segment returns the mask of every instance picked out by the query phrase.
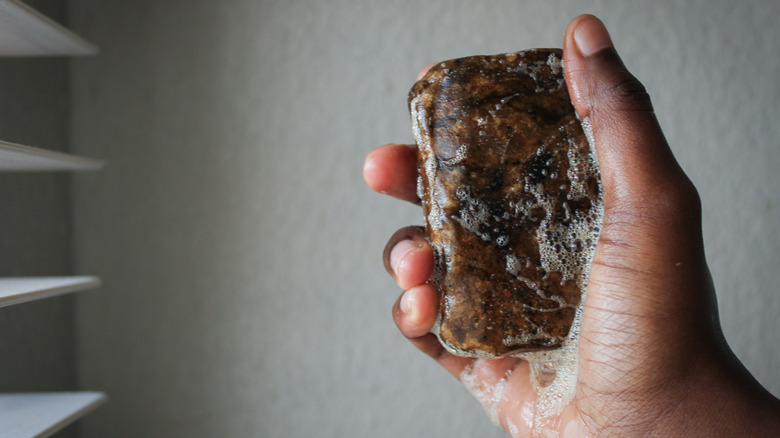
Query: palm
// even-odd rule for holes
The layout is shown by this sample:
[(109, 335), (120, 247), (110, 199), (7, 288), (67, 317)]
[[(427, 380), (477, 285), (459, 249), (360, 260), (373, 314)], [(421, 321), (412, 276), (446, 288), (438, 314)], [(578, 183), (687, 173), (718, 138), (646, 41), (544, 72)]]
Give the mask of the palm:
[[(664, 288), (671, 294), (686, 297), (677, 306), (672, 302), (670, 307), (638, 314), (628, 309), (638, 307), (609, 297), (615, 297), (615, 267), (605, 260), (606, 256), (602, 250), (595, 260), (583, 316), (576, 388), (572, 399), (564, 405), (550, 406), (549, 388), (540, 388), (551, 381), (555, 376), (534, 374), (528, 362), (519, 358), (480, 359), (450, 358), (447, 368), (454, 372), (460, 370), (458, 377), (483, 405), (491, 418), (514, 437), (529, 436), (536, 434), (557, 436), (567, 429), (579, 432), (586, 432), (595, 428), (594, 417), (601, 417), (598, 427), (603, 434), (605, 423), (619, 431), (624, 426), (623, 419), (644, 410), (649, 419), (661, 414), (647, 409), (649, 394), (656, 395), (661, 392), (682, 390), (681, 382), (687, 381), (686, 376), (667, 374), (668, 369), (680, 369), (679, 364), (710, 356), (718, 347), (698, 340), (684, 324), (691, 324), (691, 318), (674, 317), (678, 310), (684, 310), (688, 301), (703, 300), (698, 307), (699, 322), (709, 319), (708, 288), (700, 284), (693, 294), (687, 293), (674, 276), (665, 286), (657, 282), (655, 286)], [(666, 331), (690, 334), (665, 338), (658, 330), (660, 324), (667, 324)], [(635, 290), (637, 298), (654, 291)], [(624, 269), (619, 276), (639, 275), (637, 271), (628, 274)]]
[[(679, 281), (686, 276), (671, 272), (662, 277), (641, 272), (641, 267), (629, 272), (610, 263), (610, 252), (616, 244), (607, 239), (594, 262), (582, 324), (582, 336), (579, 349), (577, 382), (572, 399), (564, 405), (550, 406), (550, 392), (555, 393), (558, 389), (540, 388), (554, 380), (554, 375), (531, 371), (532, 364), (518, 358), (484, 359), (453, 358), (445, 354), (440, 360), (454, 373), (484, 406), (489, 416), (513, 436), (563, 433), (566, 428), (584, 432), (592, 428), (596, 412), (613, 427), (620, 429), (622, 417), (644, 410), (651, 419), (655, 414), (647, 409), (647, 394), (680, 390), (685, 376), (669, 376), (668, 369), (680, 369), (679, 363), (687, 363), (714, 353), (718, 346), (700, 341), (688, 325), (701, 323), (700, 328), (715, 329), (707, 326), (711, 310), (707, 303), (711, 292), (706, 286), (706, 278), (698, 278), (699, 284), (691, 280)], [(655, 279), (654, 286), (682, 299), (668, 301), (668, 306), (662, 309), (611, 298), (626, 293), (614, 290), (617, 285), (615, 280), (638, 275), (647, 275)], [(639, 288), (633, 291), (637, 299), (659, 291)], [(697, 308), (693, 318), (682, 315), (691, 305)], [(684, 270), (679, 261), (671, 265), (676, 270)], [(662, 332), (677, 332), (677, 336), (666, 337)], [(658, 329), (661, 324), (667, 325), (660, 334)]]

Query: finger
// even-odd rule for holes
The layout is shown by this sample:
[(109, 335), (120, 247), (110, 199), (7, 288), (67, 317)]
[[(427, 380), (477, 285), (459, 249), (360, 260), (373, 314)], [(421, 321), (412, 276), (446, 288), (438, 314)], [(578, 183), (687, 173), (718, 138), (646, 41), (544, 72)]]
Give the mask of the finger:
[(455, 356), (448, 352), (441, 344), (435, 335), (431, 331), (436, 321), (438, 313), (439, 297), (438, 293), (432, 285), (420, 285), (412, 288), (404, 292), (396, 302), (393, 308), (393, 318), (401, 333), (418, 349), (429, 356), (457, 378), (474, 363), (474, 359)]
[(417, 195), (417, 147), (412, 145), (389, 144), (377, 148), (370, 152), (364, 161), (363, 174), (366, 184), (375, 191), (417, 204), (421, 203)]
[(416, 78), (418, 80), (422, 79), (425, 75), (431, 68), (437, 64), (438, 63), (430, 63), (422, 68), (418, 74)]
[(433, 253), (421, 227), (407, 227), (395, 232), (388, 242), (383, 253), (384, 264), (386, 269), (396, 281), (400, 288), (405, 290), (427, 282), (433, 271)]
[(393, 308), (393, 316), (396, 324), (401, 332), (415, 347), (435, 360), (448, 371), (459, 379), (468, 379), (464, 383), (482, 388), (498, 384), (500, 380), (507, 378), (521, 360), (513, 357), (507, 357), (496, 359), (475, 359), (455, 356), (448, 352), (441, 344), (435, 335), (431, 333), (438, 315), (439, 295), (434, 286), (426, 284), (414, 287), (404, 292), (396, 302)]
[[(537, 387), (532, 378), (529, 362), (524, 360), (518, 362), (512, 371), (501, 402), (498, 407), (498, 412), (502, 427), (514, 437), (521, 437), (534, 436), (534, 415), (537, 399)], [(536, 430), (539, 430), (538, 424)]]
[(514, 436), (530, 436), (530, 430), (522, 427), (524, 422), (518, 422), (515, 417), (525, 409), (533, 411), (533, 403), (536, 394), (530, 379), (528, 362), (514, 357), (502, 357), (495, 359), (480, 359), (475, 361), (473, 365), (462, 372), (460, 376), (461, 380), (464, 385), (482, 405), (494, 424), (500, 425)]
[(628, 72), (614, 48), (610, 37), (601, 21), (589, 14), (574, 19), (567, 28), (564, 41), (566, 78), (573, 104), (585, 127), (591, 126), (594, 145), (601, 169), (605, 208), (604, 226), (602, 232), (602, 241), (617, 239), (623, 248), (619, 255), (625, 264), (628, 248), (642, 247), (645, 251), (635, 254), (638, 262), (644, 262), (648, 269), (668, 269), (676, 261), (648, 258), (647, 249), (651, 247), (656, 255), (675, 253), (679, 258), (694, 254), (678, 253), (700, 245), (699, 200), (694, 188), (677, 163), (656, 120), (649, 97), (641, 83)]
[[(375, 191), (417, 204), (421, 203), (417, 195), (417, 149), (415, 145), (388, 144), (375, 149), (368, 155), (364, 163), (363, 173), (365, 182)], [(415, 80), (421, 80), (425, 75), (436, 63), (431, 63), (421, 68)]]
[(579, 116), (591, 126), (599, 161), (602, 165), (602, 175), (604, 186), (615, 190), (604, 191), (610, 196), (627, 198), (620, 201), (633, 201), (642, 195), (659, 190), (658, 184), (666, 181), (679, 182), (684, 176), (669, 147), (655, 117), (650, 99), (644, 87), (625, 67), (615, 49), (604, 25), (598, 18), (588, 15), (578, 17), (567, 27), (564, 44), (566, 77), (573, 104)]
[[(591, 137), (601, 171), (604, 200), (603, 224), (590, 275), (587, 303), (591, 316), (599, 315), (597, 309), (640, 317), (630, 320), (634, 322), (646, 317), (669, 318), (677, 321), (690, 320), (682, 317), (688, 312), (707, 307), (705, 294), (700, 286), (708, 281), (701, 236), (700, 202), (695, 189), (676, 161), (655, 117), (650, 99), (642, 84), (627, 70), (616, 51), (603, 23), (594, 16), (584, 15), (573, 20), (567, 28), (564, 38), (564, 63), (566, 80), (573, 104), (586, 129), (592, 128)], [(668, 324), (664, 328), (679, 330), (679, 326)]]

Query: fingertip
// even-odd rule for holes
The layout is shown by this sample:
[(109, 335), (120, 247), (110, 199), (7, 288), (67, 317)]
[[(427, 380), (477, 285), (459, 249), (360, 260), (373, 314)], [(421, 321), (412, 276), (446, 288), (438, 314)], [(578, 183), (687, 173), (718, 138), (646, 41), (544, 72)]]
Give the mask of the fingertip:
[(437, 64), (438, 63), (430, 63), (423, 67), (417, 75), (416, 80), (418, 80), (422, 79), (433, 66)]
[(614, 47), (614, 45), (604, 23), (598, 18), (589, 14), (584, 14), (575, 18), (567, 29), (567, 34), (574, 43), (582, 56), (589, 57), (605, 49)]
[(571, 100), (576, 112), (581, 119), (587, 118), (590, 114), (590, 88), (593, 76), (588, 66), (586, 58), (613, 46), (612, 41), (602, 21), (591, 14), (583, 14), (574, 18), (567, 27), (564, 33), (564, 63), (565, 77)]
[(423, 240), (405, 240), (400, 242), (391, 250), (390, 257), (390, 265), (398, 284), (402, 289), (406, 289), (423, 284), (429, 280), (433, 270), (433, 253), (431, 247)]
[(591, 14), (581, 14), (570, 21), (566, 28), (564, 32), (564, 44), (571, 41), (572, 43), (574, 42), (573, 37), (574, 31), (583, 21), (588, 20), (593, 18), (597, 19), (598, 18)]
[(436, 290), (433, 286), (426, 284), (413, 287), (403, 293), (399, 298), (394, 307), (394, 319), (399, 329), (404, 336), (412, 339), (421, 337), (429, 333), (435, 324), (438, 310), (438, 294)]
[(414, 203), (419, 203), (416, 190), (417, 178), (417, 155), (416, 146), (400, 144), (387, 144), (370, 151), (363, 164), (363, 177), (366, 184), (373, 190), (379, 193), (385, 194)]
[[(402, 259), (409, 250), (416, 249), (423, 245), (428, 245), (422, 227), (418, 226), (409, 226), (398, 230), (391, 236), (384, 248), (382, 257), (386, 271), (394, 278), (397, 278), (395, 271), (399, 260)], [(398, 246), (403, 244), (407, 249), (403, 251), (403, 247), (399, 249)], [(393, 254), (394, 249), (396, 253), (394, 257)]]
[(365, 158), (363, 166), (363, 177), (364, 181), (371, 189), (380, 193), (384, 193), (384, 185), (386, 178), (383, 178), (383, 174), (382, 163), (384, 154), (382, 148), (383, 148), (389, 145), (385, 145), (371, 151)]

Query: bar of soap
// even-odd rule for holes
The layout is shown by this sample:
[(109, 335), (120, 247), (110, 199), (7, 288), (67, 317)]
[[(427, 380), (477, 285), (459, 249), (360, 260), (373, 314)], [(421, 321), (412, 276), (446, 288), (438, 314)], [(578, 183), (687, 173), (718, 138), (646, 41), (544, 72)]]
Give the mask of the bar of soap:
[(602, 207), (600, 178), (597, 161), (572, 106), (563, 76), (562, 53), (559, 49), (537, 49), (514, 53), (455, 59), (437, 64), (410, 89), (409, 104), (415, 137), (419, 150), (418, 192), (424, 209), (426, 233), (434, 251), (435, 271), (431, 281), (441, 291), (440, 313), (434, 331), (448, 351), (460, 356), (491, 357), (559, 348), (568, 336), (583, 298), (589, 266), (598, 236)]

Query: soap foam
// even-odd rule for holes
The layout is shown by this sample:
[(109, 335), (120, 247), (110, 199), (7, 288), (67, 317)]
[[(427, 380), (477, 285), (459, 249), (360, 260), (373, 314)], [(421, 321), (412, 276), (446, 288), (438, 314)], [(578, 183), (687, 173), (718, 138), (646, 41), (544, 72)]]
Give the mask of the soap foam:
[[(529, 361), (531, 375), (537, 394), (536, 414), (534, 418), (534, 433), (543, 436), (557, 436), (558, 426), (555, 420), (575, 396), (577, 380), (579, 336), (591, 262), (595, 251), (603, 216), (603, 201), (600, 195), (592, 206), (590, 215), (580, 218), (574, 218), (570, 227), (566, 229), (547, 226), (550, 238), (539, 240), (544, 255), (542, 264), (545, 269), (559, 270), (565, 274), (577, 278), (578, 285), (583, 292), (569, 333), (559, 350), (528, 353), (517, 355)], [(575, 167), (584, 174), (599, 172), (598, 163), (594, 148), (594, 140), (592, 126), (588, 118), (584, 118), (581, 123), (590, 147), (586, 161), (569, 154), (570, 166)], [(569, 174), (573, 191), (584, 193), (584, 181), (577, 181), (583, 187), (575, 187), (575, 179)], [(582, 243), (582, 248), (575, 248), (578, 254), (571, 254), (571, 245), (576, 242)], [(601, 194), (601, 183), (599, 178), (599, 194)]]
[[(413, 131), (413, 135), (423, 158), (422, 168), (428, 180), (428, 197), (431, 201), (428, 207), (429, 211), (427, 219), (428, 223), (432, 230), (439, 230), (442, 226), (441, 220), (442, 214), (441, 208), (436, 201), (435, 190), (435, 176), (438, 165), (436, 159), (435, 154), (429, 141), (430, 135), (423, 135), (420, 128), (427, 126), (424, 122), (425, 120), (425, 114), (420, 112), (422, 95), (416, 95), (410, 103), (411, 118), (415, 121), (412, 123)], [(422, 178), (418, 179), (418, 195), (421, 199), (425, 199), (423, 191)]]
[(547, 62), (546, 62), (549, 67), (551, 71), (554, 75), (558, 75), (562, 70), (562, 62), (561, 58), (557, 55), (551, 53), (548, 57)]
[(467, 367), (460, 373), (459, 378), (465, 387), (480, 403), (488, 416), (494, 425), (501, 427), (498, 410), (499, 404), (503, 397), (509, 379), (512, 372), (510, 369), (503, 377), (493, 384), (489, 384), (477, 376), (477, 371), (473, 365)]
[(460, 202), (461, 208), (458, 215), (451, 217), (464, 227), (474, 234), (487, 241), (491, 240), (490, 235), (482, 231), (482, 228), (487, 226), (492, 216), (488, 204), (484, 201), (472, 195), (470, 186), (466, 185), (462, 185), (456, 189), (456, 196)]
[(512, 420), (508, 418), (507, 421), (507, 431), (510, 435), (510, 436), (514, 438), (520, 436), (519, 434), (520, 432), (518, 427)]

